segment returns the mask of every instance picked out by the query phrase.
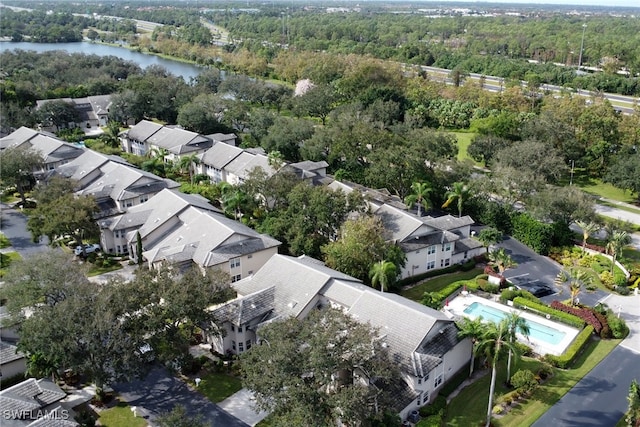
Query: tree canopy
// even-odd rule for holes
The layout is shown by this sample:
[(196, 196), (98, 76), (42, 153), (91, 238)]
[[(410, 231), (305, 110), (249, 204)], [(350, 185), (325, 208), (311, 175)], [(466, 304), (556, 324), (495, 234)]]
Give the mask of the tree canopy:
[(380, 418), (389, 405), (388, 396), (384, 389), (369, 384), (368, 379), (375, 379), (377, 384), (391, 383), (400, 379), (397, 369), (390, 361), (386, 350), (374, 331), (368, 325), (360, 323), (338, 310), (329, 308), (325, 310), (313, 310), (308, 317), (302, 320), (293, 318), (271, 323), (261, 328), (259, 336), (261, 343), (242, 355), (243, 385), (255, 393), (255, 404), (258, 409), (270, 411), (276, 425), (295, 425), (332, 426), (340, 419), (343, 423), (366, 424), (370, 418)]

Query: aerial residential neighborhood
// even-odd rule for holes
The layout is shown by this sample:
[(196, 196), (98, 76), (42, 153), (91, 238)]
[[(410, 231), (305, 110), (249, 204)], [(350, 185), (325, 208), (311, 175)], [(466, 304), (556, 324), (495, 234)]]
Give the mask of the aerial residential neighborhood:
[[(158, 1), (77, 5), (70, 2), (4, 2), (0, 6), (0, 197), (0, 426), (25, 426), (378, 426), (636, 426), (640, 421), (640, 256), (639, 43), (635, 5), (517, 5), (437, 8), (377, 2), (356, 7), (319, 4), (175, 4)], [(616, 27), (623, 36), (613, 43), (607, 29)]]

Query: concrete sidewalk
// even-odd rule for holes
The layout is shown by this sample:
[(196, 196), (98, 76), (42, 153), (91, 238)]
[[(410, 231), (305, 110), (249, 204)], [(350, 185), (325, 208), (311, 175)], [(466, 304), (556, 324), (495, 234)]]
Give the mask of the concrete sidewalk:
[(264, 419), (270, 413), (262, 411), (257, 412), (253, 409), (254, 399), (253, 393), (246, 389), (242, 389), (218, 404), (220, 408), (251, 426), (254, 426)]

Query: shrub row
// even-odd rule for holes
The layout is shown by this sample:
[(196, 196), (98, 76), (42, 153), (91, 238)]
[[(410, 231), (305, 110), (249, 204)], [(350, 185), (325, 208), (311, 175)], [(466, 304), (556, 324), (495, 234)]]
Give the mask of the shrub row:
[(525, 307), (544, 314), (547, 314), (554, 319), (575, 327), (580, 328), (584, 327), (585, 322), (581, 319), (571, 314), (554, 309), (543, 304), (528, 300), (522, 297), (517, 297), (513, 299), (514, 306), (523, 308)]
[(526, 213), (522, 213), (513, 215), (512, 220), (513, 233), (512, 236), (516, 239), (529, 247), (539, 254), (544, 255), (548, 254), (551, 245), (553, 234), (553, 229), (551, 225), (538, 221)]
[(506, 289), (501, 292), (500, 298), (503, 303), (508, 300), (513, 301), (516, 297), (521, 297), (530, 301), (539, 303), (540, 301), (539, 299), (529, 292), (525, 290), (517, 289)]
[(547, 362), (557, 367), (564, 369), (568, 367), (573, 363), (575, 359), (580, 353), (589, 340), (595, 329), (591, 325), (587, 325), (576, 337), (572, 343), (565, 352), (561, 356), (547, 355), (544, 358)]
[(598, 319), (593, 311), (586, 308), (578, 307), (574, 307), (568, 306), (558, 301), (552, 301), (551, 308), (567, 313), (580, 318), (585, 322), (593, 327), (596, 333), (600, 334), (603, 327), (602, 323)]

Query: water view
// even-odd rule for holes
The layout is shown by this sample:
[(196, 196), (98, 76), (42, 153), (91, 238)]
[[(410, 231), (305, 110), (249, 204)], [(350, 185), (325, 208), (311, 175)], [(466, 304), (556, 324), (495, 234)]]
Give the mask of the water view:
[(0, 53), (9, 50), (17, 50), (34, 51), (40, 53), (44, 52), (62, 50), (72, 53), (76, 53), (93, 54), (101, 56), (113, 56), (134, 62), (144, 69), (152, 65), (156, 65), (161, 66), (176, 76), (182, 76), (188, 82), (202, 71), (202, 68), (195, 65), (164, 58), (154, 55), (137, 52), (122, 47), (106, 45), (88, 42), (66, 43), (40, 43), (18, 42), (6, 42), (0, 42)]

